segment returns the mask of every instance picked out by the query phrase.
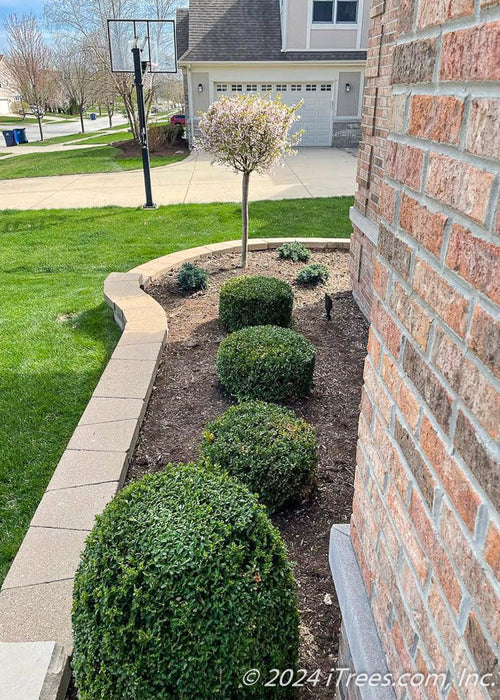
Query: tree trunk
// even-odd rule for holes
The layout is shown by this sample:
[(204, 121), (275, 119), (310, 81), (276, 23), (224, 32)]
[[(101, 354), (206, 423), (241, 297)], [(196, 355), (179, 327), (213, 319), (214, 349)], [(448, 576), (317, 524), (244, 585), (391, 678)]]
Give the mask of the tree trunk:
[(241, 259), (241, 267), (246, 269), (247, 263), (248, 239), (248, 199), (250, 172), (243, 172), (242, 189), (242, 236)]
[(108, 111), (109, 128), (111, 129), (112, 127), (112, 114)]
[(44, 142), (44, 138), (42, 126), (42, 117), (38, 115), (37, 117), (40, 135), (40, 140)]
[(83, 113), (83, 109), (80, 108), (79, 112), (81, 125), (81, 133), (83, 134), (85, 133), (85, 129)]

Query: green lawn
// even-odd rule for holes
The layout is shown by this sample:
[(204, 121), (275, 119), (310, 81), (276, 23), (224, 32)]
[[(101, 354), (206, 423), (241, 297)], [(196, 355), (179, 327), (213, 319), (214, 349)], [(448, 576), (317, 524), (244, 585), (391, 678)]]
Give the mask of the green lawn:
[(29, 118), (23, 119), (19, 116), (15, 115), (7, 116), (9, 115), (0, 115), (0, 128), (6, 126), (11, 129), (13, 124), (17, 127), (21, 127), (27, 124), (38, 124), (37, 119), (33, 118)]
[[(17, 156), (0, 164), (0, 180), (28, 177), (107, 172), (113, 172), (137, 169), (142, 167), (142, 158), (124, 158), (120, 150), (111, 146), (104, 146), (100, 148), (93, 148), (60, 152), (39, 153)], [(151, 167), (167, 165), (182, 160), (185, 156), (180, 154), (179, 156), (151, 157)]]
[(132, 133), (127, 131), (120, 132), (116, 131), (117, 132), (106, 134), (97, 134), (85, 139), (85, 144), (91, 144), (89, 145), (100, 144), (109, 144), (123, 141), (127, 140), (131, 140), (133, 137)]
[[(103, 300), (102, 282), (110, 271), (125, 271), (148, 260), (180, 249), (240, 237), (240, 209), (236, 204), (173, 205), (149, 212), (138, 209), (115, 208), (13, 212), (0, 212), (0, 413), (2, 425), (0, 439), (0, 584), (21, 542), (37, 504), (119, 337), (119, 333)], [(257, 202), (250, 205), (250, 236), (350, 236), (351, 227), (347, 214), (353, 198), (344, 198)]]

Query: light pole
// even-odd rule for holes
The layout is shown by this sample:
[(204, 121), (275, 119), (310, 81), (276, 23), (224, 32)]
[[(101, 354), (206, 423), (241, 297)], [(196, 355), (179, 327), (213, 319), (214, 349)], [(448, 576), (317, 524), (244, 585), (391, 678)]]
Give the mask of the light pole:
[(136, 45), (132, 50), (134, 65), (134, 70), (139, 120), (139, 134), (142, 156), (146, 201), (143, 207), (145, 209), (156, 209), (152, 196), (150, 159), (149, 150), (143, 84), (143, 76), (146, 71), (148, 63), (147, 61), (141, 61), (141, 49)]

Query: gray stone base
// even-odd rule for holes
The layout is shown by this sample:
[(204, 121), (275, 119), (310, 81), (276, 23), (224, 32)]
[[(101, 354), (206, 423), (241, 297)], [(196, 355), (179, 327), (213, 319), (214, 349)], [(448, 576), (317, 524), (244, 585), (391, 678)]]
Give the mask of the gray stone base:
[(333, 122), (333, 134), (332, 143), (333, 147), (342, 148), (346, 148), (357, 147), (361, 139), (361, 125), (359, 120), (352, 121)]
[(64, 648), (55, 642), (33, 642), (31, 643), (0, 643), (0, 700), (64, 700), (70, 679), (70, 671), (69, 660)]
[[(388, 671), (385, 655), (377, 632), (370, 605), (350, 537), (349, 525), (333, 525), (331, 532), (329, 559), (337, 596), (342, 614), (342, 624), (339, 657), (339, 668), (349, 669), (351, 673), (372, 675), (379, 674), (383, 677)], [(379, 685), (373, 687), (366, 684), (358, 686), (352, 678), (347, 684), (348, 672), (342, 674), (340, 683), (337, 689), (337, 699), (342, 700), (395, 700), (396, 696), (392, 687)]]

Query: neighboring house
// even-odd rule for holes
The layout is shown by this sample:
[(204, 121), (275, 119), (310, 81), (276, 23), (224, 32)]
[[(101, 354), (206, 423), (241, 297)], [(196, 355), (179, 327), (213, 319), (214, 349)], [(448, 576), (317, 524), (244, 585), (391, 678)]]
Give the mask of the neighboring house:
[(190, 0), (189, 9), (177, 10), (177, 42), (179, 62), (184, 78), (186, 107), (189, 141), (196, 132), (199, 112), (205, 111), (212, 102), (222, 96), (255, 92), (262, 94), (280, 94), (284, 103), (293, 104), (303, 100), (300, 127), (305, 131), (302, 141), (303, 146), (354, 145), (360, 138), (361, 101), (369, 21), (369, 0), (227, 0)]
[(13, 107), (15, 103), (20, 101), (20, 97), (16, 88), (12, 77), (6, 64), (6, 60), (4, 55), (0, 54), (0, 115), (7, 115), (13, 113)]

